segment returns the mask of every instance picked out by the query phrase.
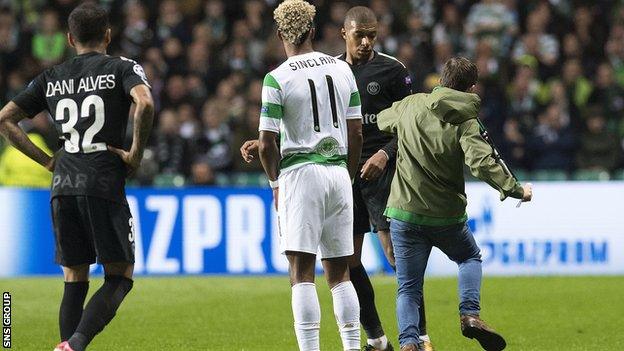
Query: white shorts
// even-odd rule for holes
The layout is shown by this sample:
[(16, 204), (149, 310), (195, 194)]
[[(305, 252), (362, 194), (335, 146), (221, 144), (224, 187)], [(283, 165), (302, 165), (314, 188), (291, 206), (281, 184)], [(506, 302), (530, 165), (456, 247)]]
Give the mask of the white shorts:
[(320, 250), (321, 258), (330, 258), (350, 256), (354, 253), (353, 240), (353, 202), (351, 181), (347, 170), (342, 166), (314, 164), (307, 164), (280, 175), (279, 180), (279, 188), (278, 209), (280, 229), (280, 247), (283, 254), (287, 251), (304, 252), (316, 255)]

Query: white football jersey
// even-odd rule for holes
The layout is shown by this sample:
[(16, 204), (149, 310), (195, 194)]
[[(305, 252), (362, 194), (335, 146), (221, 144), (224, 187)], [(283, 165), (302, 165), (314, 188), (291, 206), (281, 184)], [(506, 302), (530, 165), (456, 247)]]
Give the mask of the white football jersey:
[(318, 52), (313, 52), (290, 57), (278, 67), (265, 76), (262, 93), (262, 106), (259, 130), (280, 133), (280, 145), (282, 158), (280, 164), (282, 172), (293, 169), (307, 163), (333, 164), (346, 165), (348, 148), (347, 131), (347, 119), (361, 119), (361, 103), (354, 76), (348, 64), (331, 56)]

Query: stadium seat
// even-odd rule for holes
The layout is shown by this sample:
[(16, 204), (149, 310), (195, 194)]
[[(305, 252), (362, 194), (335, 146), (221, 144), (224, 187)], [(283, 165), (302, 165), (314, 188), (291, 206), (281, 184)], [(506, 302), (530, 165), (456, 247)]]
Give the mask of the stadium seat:
[(603, 170), (577, 170), (573, 175), (573, 180), (580, 181), (606, 181), (610, 179), (610, 176), (608, 172)]
[(531, 173), (532, 180), (539, 181), (563, 181), (568, 180), (568, 176), (566, 171), (560, 170), (539, 170)]
[(184, 176), (180, 174), (160, 174), (155, 177), (153, 183), (154, 187), (183, 187), (186, 182)]

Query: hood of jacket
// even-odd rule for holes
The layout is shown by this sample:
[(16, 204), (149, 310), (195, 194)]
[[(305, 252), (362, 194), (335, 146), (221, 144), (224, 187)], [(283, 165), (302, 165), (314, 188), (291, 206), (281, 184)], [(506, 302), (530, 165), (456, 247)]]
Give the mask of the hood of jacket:
[(450, 123), (455, 125), (460, 124), (470, 119), (477, 119), (481, 100), (477, 94), (463, 92), (444, 87), (437, 87), (426, 97), (426, 106), (431, 112), (434, 115), (443, 122)]

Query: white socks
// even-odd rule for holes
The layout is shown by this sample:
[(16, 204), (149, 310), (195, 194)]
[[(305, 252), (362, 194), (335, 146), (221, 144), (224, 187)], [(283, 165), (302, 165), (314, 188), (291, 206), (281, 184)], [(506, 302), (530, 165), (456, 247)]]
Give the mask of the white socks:
[[(300, 351), (319, 351), (320, 347), (319, 336), (321, 315), (319, 302), (315, 284), (307, 282), (296, 284), (292, 287), (292, 307), (294, 319), (294, 327)], [(350, 281), (338, 283), (332, 290), (334, 312), (343, 344), (344, 350), (360, 350), (360, 331), (359, 314), (360, 310), (357, 295), (355, 289)]]
[(321, 312), (316, 288), (314, 283), (304, 282), (292, 286), (292, 307), (294, 319), (294, 327), (300, 351), (320, 351), (319, 337)]
[(386, 350), (388, 346), (388, 340), (386, 335), (383, 335), (382, 337), (374, 339), (367, 339), (367, 344), (372, 346), (376, 349), (381, 350)]
[(430, 340), (429, 336), (425, 334), (426, 335), (420, 335), (419, 338), (421, 341), (426, 342), (430, 342)]
[(338, 284), (331, 289), (333, 301), (334, 312), (342, 341), (344, 350), (360, 350), (360, 325), (359, 321), (360, 313), (359, 301), (353, 285), (350, 280)]

